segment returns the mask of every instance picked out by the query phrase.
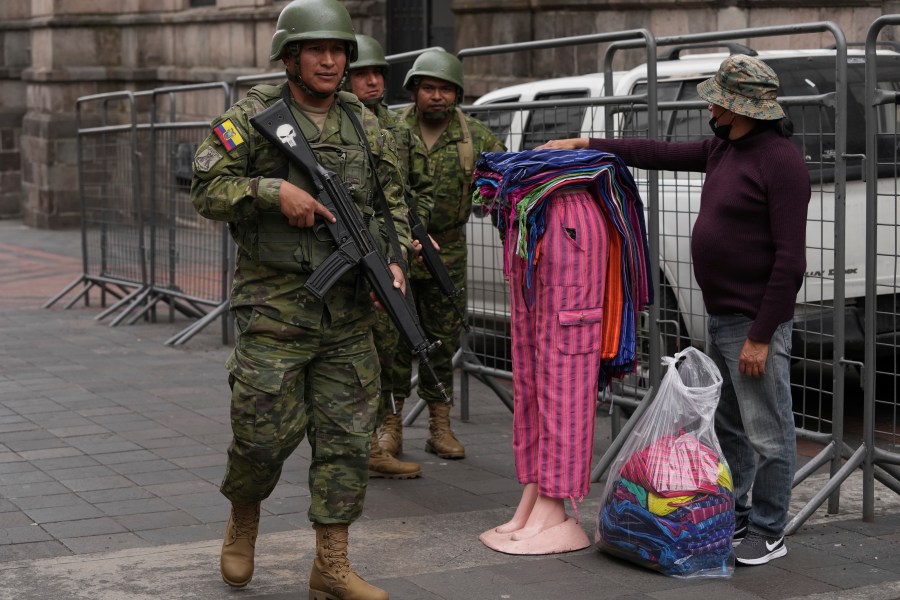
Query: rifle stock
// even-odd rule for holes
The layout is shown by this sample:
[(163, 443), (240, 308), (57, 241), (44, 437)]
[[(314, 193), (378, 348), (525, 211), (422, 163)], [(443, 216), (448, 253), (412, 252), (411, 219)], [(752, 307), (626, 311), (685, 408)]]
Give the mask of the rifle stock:
[(315, 184), (317, 199), (336, 216), (336, 223), (324, 222), (337, 247), (336, 251), (310, 275), (305, 287), (320, 299), (341, 275), (354, 266), (359, 266), (365, 274), (377, 298), (413, 352), (418, 356), (420, 366), (430, 371), (442, 396), (447, 402), (451, 401), (444, 386), (437, 380), (427, 356), (440, 345), (440, 341), (431, 342), (427, 339), (416, 314), (400, 289), (393, 287), (394, 277), (384, 256), (380, 253), (376, 242), (343, 183), (336, 174), (326, 169), (319, 163), (285, 100), (280, 100), (250, 119), (250, 123), (269, 141), (287, 155), (288, 159), (308, 172)]

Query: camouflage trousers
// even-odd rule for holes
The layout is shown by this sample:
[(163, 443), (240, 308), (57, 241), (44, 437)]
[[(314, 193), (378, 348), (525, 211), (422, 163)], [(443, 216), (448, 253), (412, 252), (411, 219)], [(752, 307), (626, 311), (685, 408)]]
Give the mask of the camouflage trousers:
[(373, 328), (374, 340), (381, 368), (380, 385), (380, 399), (377, 418), (377, 428), (380, 428), (385, 414), (391, 410), (391, 396), (393, 392), (393, 366), (399, 345), (405, 344), (400, 338), (400, 334), (390, 317), (386, 313), (378, 312), (377, 321)]
[(309, 470), (310, 505), (308, 515), (311, 521), (323, 524), (350, 524), (361, 515), (367, 486), (369, 446), (375, 425), (380, 372), (369, 319), (313, 330), (277, 321), (250, 309), (240, 309), (234, 311), (239, 334), (235, 350), (229, 359), (233, 440), (228, 450), (228, 461), (220, 492), (235, 504), (262, 501), (271, 494), (280, 477), (284, 463), (305, 437), (309, 440), (312, 454)]
[[(453, 397), (454, 368), (452, 364), (452, 358), (459, 348), (462, 324), (451, 303), (431, 278), (423, 279), (410, 279), (411, 286), (420, 320), (427, 337), (430, 341), (441, 340), (441, 345), (429, 355), (429, 361), (438, 379), (445, 387), (449, 396)], [(411, 392), (411, 374), (412, 354), (407, 346), (401, 343), (394, 361), (392, 372), (393, 391), (396, 398), (408, 398)], [(443, 401), (442, 397), (435, 387), (435, 381), (427, 371), (420, 371), (417, 390), (419, 397), (429, 403)], [(464, 289), (466, 281), (466, 266), (464, 260), (448, 267), (448, 273), (457, 289)], [(460, 308), (465, 315), (465, 294), (461, 294), (457, 299)]]

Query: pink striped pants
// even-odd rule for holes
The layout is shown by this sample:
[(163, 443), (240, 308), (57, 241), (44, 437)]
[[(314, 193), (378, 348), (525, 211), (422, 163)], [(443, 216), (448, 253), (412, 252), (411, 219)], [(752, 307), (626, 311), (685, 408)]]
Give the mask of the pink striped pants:
[(601, 209), (586, 189), (567, 189), (556, 193), (547, 201), (546, 225), (533, 280), (534, 304), (529, 308), (524, 301), (525, 262), (517, 257), (512, 258), (510, 271), (512, 337), (512, 364), (514, 387), (513, 447), (518, 480), (521, 484), (537, 483), (540, 496), (582, 500), (589, 491), (599, 367), (604, 293), (607, 272), (608, 236)]

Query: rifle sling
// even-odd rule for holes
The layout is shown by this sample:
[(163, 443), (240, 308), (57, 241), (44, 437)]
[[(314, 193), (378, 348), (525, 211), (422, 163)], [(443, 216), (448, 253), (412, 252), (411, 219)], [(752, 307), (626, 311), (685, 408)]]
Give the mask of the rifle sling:
[(388, 258), (388, 263), (393, 262), (399, 264), (405, 273), (408, 267), (405, 261), (399, 244), (399, 240), (392, 214), (390, 211), (378, 173), (371, 149), (361, 123), (357, 117), (341, 98), (337, 96), (337, 102), (350, 118), (365, 149), (374, 174), (376, 185), (376, 195), (386, 226), (393, 256)]

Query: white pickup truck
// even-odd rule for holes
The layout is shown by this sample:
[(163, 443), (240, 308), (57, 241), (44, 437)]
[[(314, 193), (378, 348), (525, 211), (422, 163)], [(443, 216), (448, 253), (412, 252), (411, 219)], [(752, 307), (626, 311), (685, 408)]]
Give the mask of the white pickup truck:
[[(794, 126), (793, 140), (807, 159), (813, 190), (807, 230), (807, 272), (795, 312), (794, 355), (799, 359), (831, 361), (833, 349), (834, 242), (835, 220), (835, 109), (808, 101), (792, 103), (790, 98), (823, 96), (835, 91), (835, 51), (822, 49), (756, 52), (780, 75), (779, 95)], [(572, 99), (604, 98), (603, 73), (538, 81), (495, 90), (476, 100), (473, 113), (492, 128), (511, 151), (531, 149), (550, 139), (570, 137), (604, 137), (606, 124), (605, 106), (571, 105)], [(690, 260), (690, 232), (699, 207), (702, 174), (659, 172), (659, 200), (660, 322), (665, 355), (688, 343), (703, 348), (705, 332), (705, 312)], [(657, 92), (660, 105), (659, 139), (690, 140), (709, 135), (707, 109), (697, 96), (696, 84), (714, 74), (726, 53), (677, 55), (657, 62)], [(866, 251), (866, 190), (861, 159), (847, 160), (845, 284), (845, 357), (862, 361)], [(500, 290), (504, 287), (498, 239), (486, 220), (470, 222), (469, 310), (473, 324), (500, 331), (505, 316)], [(864, 85), (865, 53), (851, 48), (848, 52), (847, 155), (860, 155), (865, 152)], [(612, 130), (617, 137), (647, 136), (647, 111), (633, 103), (618, 105), (612, 113)], [(879, 107), (880, 162), (897, 163), (896, 106)], [(646, 65), (614, 74), (615, 97), (647, 93)], [(879, 51), (879, 86), (891, 90), (900, 89), (900, 53)], [(892, 289), (898, 279), (892, 239), (885, 240), (878, 276)], [(881, 339), (894, 340), (897, 319), (880, 319), (876, 330)], [(543, 100), (554, 101), (554, 107), (520, 108), (509, 104)], [(647, 202), (647, 173), (634, 169), (633, 174)], [(894, 313), (895, 297), (892, 293), (877, 300)], [(878, 211), (900, 215), (896, 198)], [(892, 170), (888, 189), (899, 189)]]

